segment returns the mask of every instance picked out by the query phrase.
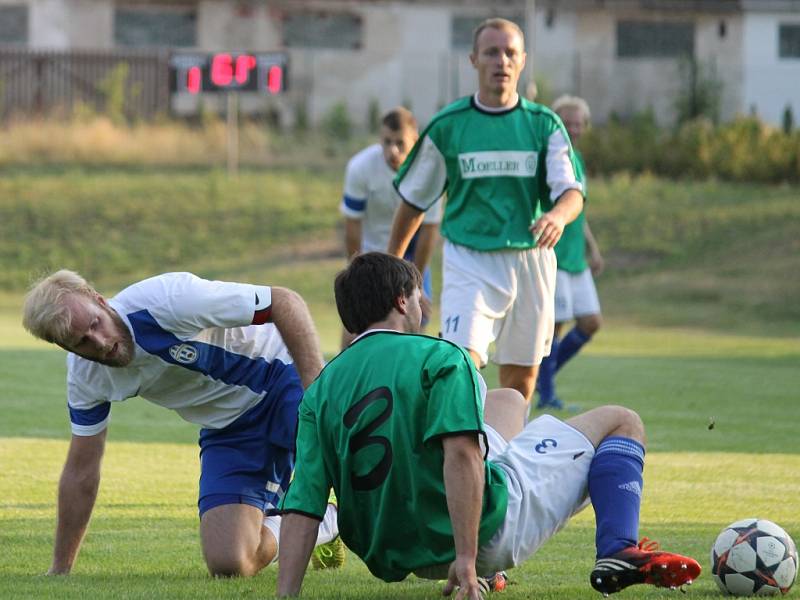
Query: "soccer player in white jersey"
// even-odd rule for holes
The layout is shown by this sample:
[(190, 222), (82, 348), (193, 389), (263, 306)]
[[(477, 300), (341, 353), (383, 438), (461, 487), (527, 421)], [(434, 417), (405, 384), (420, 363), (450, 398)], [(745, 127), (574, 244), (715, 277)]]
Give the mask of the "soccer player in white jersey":
[[(424, 213), (445, 190), (448, 194), (440, 231), (445, 239), (441, 315), (442, 337), (466, 348), (478, 367), (486, 363), (489, 344), (495, 342), (494, 360), (499, 366), (500, 385), (517, 389), (530, 402), (540, 361), (549, 352), (553, 328), (553, 296), (556, 268), (553, 249), (565, 226), (578, 215), (583, 205), (582, 185), (567, 134), (560, 119), (547, 108), (524, 99), (516, 90), (526, 60), (522, 30), (514, 23), (504, 19), (488, 19), (476, 28), (471, 61), (478, 74), (478, 92), (446, 107), (432, 119), (398, 173), (394, 183), (404, 201), (396, 213), (388, 251), (400, 257)], [(543, 205), (556, 203), (550, 212), (543, 212)]]
[[(107, 300), (77, 273), (63, 269), (39, 281), (26, 296), (23, 324), (34, 336), (67, 349), (67, 400), (72, 429), (71, 443), (59, 484), (57, 521), (51, 574), (68, 574), (78, 554), (97, 495), (111, 404), (138, 396), (175, 411), (186, 420), (200, 425), (201, 476), (198, 505), (202, 548), (209, 572), (215, 576), (251, 576), (278, 556), (279, 517), (273, 514), (288, 484), (293, 467), (297, 409), (304, 390), (320, 372), (323, 361), (315, 328), (303, 299), (293, 291), (284, 288), (205, 280), (189, 273), (167, 273), (134, 284)], [(329, 505), (319, 543), (337, 541), (335, 506)]]
[[(394, 213), (402, 201), (393, 184), (397, 170), (405, 160), (419, 136), (417, 121), (409, 110), (403, 107), (395, 107), (382, 117), (379, 142), (360, 151), (350, 159), (346, 168), (344, 190), (340, 211), (344, 217), (345, 237), (345, 247), (348, 260), (360, 252), (385, 251), (388, 245)], [(404, 258), (413, 262), (423, 275), (423, 324), (427, 323), (431, 311), (432, 289), (431, 274), (428, 265), (438, 237), (438, 226), (441, 219), (441, 200), (437, 200), (433, 207), (426, 212), (422, 222), (405, 252)], [(346, 347), (353, 337), (345, 331), (343, 335), (342, 347)]]

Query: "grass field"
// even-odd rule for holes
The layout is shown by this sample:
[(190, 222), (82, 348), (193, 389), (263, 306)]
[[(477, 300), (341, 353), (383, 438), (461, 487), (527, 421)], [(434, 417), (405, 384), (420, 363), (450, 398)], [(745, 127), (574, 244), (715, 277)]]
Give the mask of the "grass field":
[[(654, 179), (598, 181), (596, 197), (610, 199), (624, 195), (641, 198), (641, 206), (598, 201), (591, 221), (609, 255), (611, 271), (599, 281), (607, 319), (605, 328), (560, 377), (560, 394), (583, 409), (611, 402), (631, 406), (643, 416), (649, 436), (641, 533), (698, 558), (706, 571), (689, 591), (689, 598), (719, 596), (708, 573), (708, 551), (718, 531), (729, 522), (752, 515), (772, 519), (800, 540), (800, 455), (795, 442), (800, 413), (800, 352), (797, 291), (796, 209), (791, 190), (715, 184), (668, 184)], [(137, 399), (114, 407), (100, 493), (90, 529), (72, 576), (63, 579), (42, 577), (50, 563), (56, 485), (70, 435), (64, 400), (64, 354), (32, 340), (18, 326), (21, 293), (17, 283), (23, 276), (7, 238), (0, 242), (0, 264), (7, 274), (0, 297), (0, 598), (264, 598), (273, 596), (276, 570), (271, 567), (254, 579), (222, 581), (207, 578), (197, 537), (196, 492), (198, 469), (195, 429), (169, 412)], [(257, 242), (255, 230), (235, 218), (236, 198), (220, 195), (217, 204), (207, 204), (208, 179), (181, 172), (170, 177), (180, 189), (196, 190), (196, 215), (185, 216), (185, 236), (190, 236), (193, 219), (206, 219), (213, 208), (218, 218), (210, 227), (233, 224), (243, 239), (225, 240), (231, 255), (210, 257), (180, 246), (173, 257), (159, 255), (172, 222), (152, 220), (150, 247), (166, 269), (185, 263), (204, 275), (239, 280), (277, 282), (299, 289), (308, 300), (328, 355), (336, 351), (338, 332), (329, 278), (341, 265), (334, 234), (335, 213), (312, 221), (306, 213), (336, 209), (334, 174), (283, 176), (284, 193), (308, 195), (278, 223), (307, 223), (298, 233), (250, 254), (243, 250)], [(66, 196), (78, 204), (61, 206), (62, 228), (76, 232), (93, 204), (80, 199), (93, 196), (99, 212), (121, 210), (120, 222), (137, 217), (130, 190), (151, 190), (153, 201), (168, 202), (169, 177), (159, 184), (158, 175), (112, 172), (13, 174), (0, 183), (0, 210), (16, 212), (7, 190), (25, 190), (31, 202), (47, 208)], [(523, 566), (511, 572), (513, 584), (503, 598), (598, 598), (586, 581), (593, 561), (593, 514), (588, 509)], [(415, 578), (389, 586), (373, 578), (352, 554), (340, 572), (309, 573), (305, 598), (439, 598), (438, 586)], [(58, 259), (82, 270), (94, 251), (105, 253), (112, 244), (102, 237), (73, 256), (46, 239), (59, 229), (58, 221), (46, 221), (49, 229), (14, 231), (17, 257), (35, 256), (37, 250), (50, 242)], [(98, 269), (93, 276), (110, 294), (136, 272), (121, 251), (117, 271)], [(270, 174), (244, 176), (234, 187), (243, 202), (254, 204), (260, 188), (278, 185)], [(619, 598), (679, 597), (668, 591), (631, 588)], [(686, 213), (693, 204), (707, 198), (698, 226)], [(655, 230), (635, 236), (636, 219), (651, 219)], [(269, 238), (275, 223), (261, 214), (257, 222)], [(110, 189), (117, 189), (118, 208), (101, 202)], [(172, 213), (180, 213), (183, 198), (176, 196)], [(485, 372), (490, 385), (496, 384), (495, 370)]]

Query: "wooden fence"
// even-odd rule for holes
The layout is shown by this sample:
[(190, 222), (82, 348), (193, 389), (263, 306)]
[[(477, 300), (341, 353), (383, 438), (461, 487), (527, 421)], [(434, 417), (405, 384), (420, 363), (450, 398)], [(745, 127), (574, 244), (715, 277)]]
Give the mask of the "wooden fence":
[(35, 116), (71, 113), (80, 102), (100, 112), (108, 109), (109, 97), (114, 94), (113, 80), (118, 89), (121, 85), (124, 99), (119, 107), (127, 118), (149, 118), (169, 111), (170, 106), (168, 53), (164, 51), (50, 51), (15, 49), (0, 49), (0, 118)]

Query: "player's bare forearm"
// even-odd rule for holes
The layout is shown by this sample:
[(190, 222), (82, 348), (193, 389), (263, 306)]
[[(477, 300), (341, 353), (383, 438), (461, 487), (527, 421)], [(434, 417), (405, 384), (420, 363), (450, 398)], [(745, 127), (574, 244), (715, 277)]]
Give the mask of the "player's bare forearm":
[(475, 563), (478, 549), (478, 535), (484, 490), (485, 466), (476, 434), (463, 434), (446, 437), (442, 441), (444, 452), (444, 479), (448, 510), (453, 528), (456, 559), (451, 566), (450, 576), (444, 590), (445, 595), (449, 595), (455, 585), (459, 585), (465, 597), (471, 598), (478, 588)]
[(477, 544), (484, 489), (484, 471), (485, 467), (476, 434), (466, 434), (446, 437), (442, 440), (444, 451), (444, 479), (448, 509), (453, 527), (456, 556), (470, 557), (474, 560), (477, 556)]
[(387, 252), (401, 258), (403, 257), (414, 234), (418, 229), (424, 218), (424, 212), (417, 209), (405, 202), (401, 202), (396, 211), (394, 216), (389, 244)]
[(414, 263), (422, 274), (429, 264), (435, 248), (438, 238), (438, 224), (427, 224), (423, 223), (420, 228), (416, 246), (414, 252)]
[(272, 320), (279, 332), (293, 360), (304, 387), (308, 387), (318, 375), (324, 364), (318, 335), (306, 303), (299, 294), (286, 288), (272, 287)]
[(604, 260), (600, 251), (599, 246), (589, 226), (588, 220), (584, 220), (584, 233), (586, 244), (586, 254), (593, 276), (598, 276), (604, 269)]
[(348, 261), (352, 259), (360, 250), (362, 241), (362, 221), (358, 219), (346, 218), (345, 221), (345, 250)]
[(538, 218), (530, 228), (536, 238), (538, 247), (550, 248), (554, 247), (560, 238), (566, 225), (574, 220), (580, 213), (583, 207), (583, 197), (579, 191), (574, 189), (569, 189), (560, 196), (552, 209)]
[(312, 518), (300, 514), (290, 513), (283, 516), (281, 521), (280, 536), (281, 541), (277, 590), (277, 597), (293, 597), (299, 595), (307, 566), (318, 534), (319, 522)]
[(77, 556), (90, 519), (100, 482), (100, 467), (104, 450), (106, 431), (94, 436), (73, 436), (65, 465), (60, 478), (58, 496), (58, 511), (52, 565), (47, 573), (52, 575), (69, 573)]

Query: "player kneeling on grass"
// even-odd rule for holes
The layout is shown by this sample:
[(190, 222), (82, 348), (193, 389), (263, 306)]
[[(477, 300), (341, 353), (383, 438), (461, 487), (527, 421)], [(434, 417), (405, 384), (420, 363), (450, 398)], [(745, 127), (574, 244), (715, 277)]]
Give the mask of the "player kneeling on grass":
[(696, 560), (637, 544), (645, 439), (642, 421), (634, 412), (619, 406), (602, 406), (563, 422), (547, 414), (522, 427), (526, 402), (519, 392), (507, 388), (488, 392), (467, 351), (451, 342), (417, 334), (420, 324), (420, 274), (412, 264), (382, 253), (358, 255), (335, 280), (336, 304), (345, 327), (360, 337), (329, 363), (306, 392), (300, 405), (295, 476), (283, 500), (282, 545), (278, 584), (279, 596), (298, 595), (332, 486), (339, 500), (339, 525), (344, 543), (365, 561), (372, 574), (386, 581), (400, 581), (410, 573), (433, 578), (447, 575), (446, 596), (458, 587), (457, 598), (480, 598), (479, 577), (521, 564), (591, 499), (597, 516), (597, 561), (590, 580), (596, 590), (608, 594), (637, 583), (676, 587), (690, 582), (701, 573)]
[[(284, 288), (205, 280), (188, 273), (169, 273), (135, 283), (108, 301), (75, 272), (60, 270), (36, 284), (25, 299), (23, 324), (32, 334), (67, 350), (67, 399), (72, 428), (71, 444), (59, 484), (57, 525), (51, 574), (66, 574), (71, 570), (88, 524), (98, 490), (111, 403), (138, 396), (176, 411), (186, 420), (200, 425), (201, 471), (199, 501), (201, 542), (209, 572), (216, 576), (252, 576), (278, 556), (279, 517), (272, 514), (289, 481), (293, 465), (297, 409), (304, 387), (314, 380), (323, 364), (317, 335), (305, 303), (298, 294)], [(323, 509), (324, 523), (316, 544), (337, 540), (336, 507), (327, 504)]]

